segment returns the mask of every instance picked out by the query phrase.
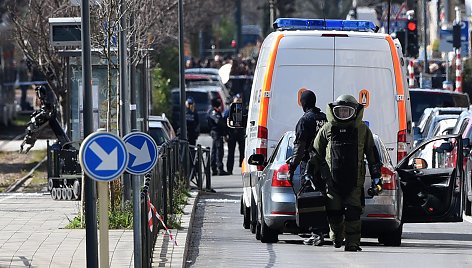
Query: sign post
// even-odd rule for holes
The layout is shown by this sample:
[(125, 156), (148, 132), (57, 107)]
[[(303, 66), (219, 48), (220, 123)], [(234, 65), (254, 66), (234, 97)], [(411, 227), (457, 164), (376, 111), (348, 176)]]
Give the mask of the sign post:
[(141, 176), (149, 172), (156, 165), (158, 153), (157, 145), (152, 137), (145, 133), (136, 131), (128, 134), (123, 137), (129, 156), (129, 161), (126, 170), (128, 173), (133, 174), (133, 229), (134, 245), (134, 267), (138, 268), (142, 267), (142, 258), (141, 217), (141, 204), (140, 200)]
[(100, 220), (99, 224), (100, 234), (100, 267), (109, 268), (108, 216), (108, 182), (118, 178), (125, 170), (128, 163), (128, 154), (124, 142), (114, 134), (102, 131), (100, 131), (89, 135), (82, 143), (79, 152), (79, 161), (86, 175), (98, 182), (99, 210)]

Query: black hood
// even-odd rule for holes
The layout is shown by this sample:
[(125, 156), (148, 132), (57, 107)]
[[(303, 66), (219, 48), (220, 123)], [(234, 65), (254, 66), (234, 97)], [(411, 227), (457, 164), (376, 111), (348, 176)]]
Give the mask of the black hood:
[(315, 108), (316, 104), (316, 94), (309, 90), (307, 90), (303, 92), (300, 97), (300, 102), (302, 106), (304, 112), (308, 111), (310, 109)]

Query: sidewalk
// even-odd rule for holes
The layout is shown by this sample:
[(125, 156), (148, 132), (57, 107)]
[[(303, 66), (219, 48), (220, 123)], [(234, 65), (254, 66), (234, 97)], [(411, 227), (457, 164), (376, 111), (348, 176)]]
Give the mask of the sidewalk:
[[(20, 150), (20, 146), (23, 141), (22, 139), (20, 140), (0, 140), (0, 152), (17, 152)], [(31, 151), (35, 151), (46, 150), (47, 148), (47, 140), (43, 139), (36, 141), (34, 146), (31, 150)], [(54, 141), (52, 138), (50, 142), (51, 145)]]
[[(86, 236), (85, 229), (64, 229), (68, 222), (77, 215), (79, 202), (75, 201), (55, 201), (51, 199), (49, 194), (38, 194), (12, 193), (8, 194), (0, 194), (0, 268), (13, 267), (73, 267), (86, 267)], [(186, 253), (191, 226), (190, 224), (198, 195), (198, 191), (193, 191), (181, 219), (181, 230), (171, 230), (177, 242), (177, 247), (172, 242), (162, 229), (154, 247), (154, 261), (151, 267), (182, 267)], [(129, 267), (134, 267), (133, 250), (133, 230), (109, 230), (110, 267), (114, 268)]]

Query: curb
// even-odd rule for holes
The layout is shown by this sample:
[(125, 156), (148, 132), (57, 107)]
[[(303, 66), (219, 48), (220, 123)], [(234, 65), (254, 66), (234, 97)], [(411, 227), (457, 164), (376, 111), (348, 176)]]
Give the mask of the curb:
[(161, 232), (157, 238), (156, 241), (153, 252), (153, 260), (152, 267), (177, 267), (181, 268), (186, 267), (187, 263), (186, 262), (191, 236), (195, 210), (198, 199), (200, 194), (198, 190), (191, 190), (190, 193), (191, 197), (189, 197), (185, 206), (180, 220), (181, 222), (181, 230), (173, 229), (170, 231), (174, 234), (177, 245), (174, 245), (170, 240), (167, 234), (161, 230)]
[[(187, 232), (184, 251), (183, 253), (182, 260), (182, 267), (186, 267), (188, 254), (189, 246), (191, 240), (191, 236), (193, 228), (194, 217), (196, 208), (196, 205), (198, 202), (200, 191), (196, 190), (198, 191), (191, 191), (191, 193), (192, 197), (190, 198), (189, 199), (189, 204), (184, 207), (184, 215), (189, 215), (186, 213), (190, 212), (190, 217), (188, 222), (186, 222), (187, 226), (186, 225)], [(194, 200), (190, 201), (192, 198)]]

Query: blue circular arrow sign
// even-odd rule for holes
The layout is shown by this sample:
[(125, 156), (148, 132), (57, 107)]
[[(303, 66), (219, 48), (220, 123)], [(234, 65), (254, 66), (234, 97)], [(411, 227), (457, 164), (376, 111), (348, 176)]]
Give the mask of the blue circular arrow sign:
[(128, 154), (124, 142), (117, 136), (111, 133), (105, 132), (96, 132), (89, 135), (82, 143), (79, 152), (79, 161), (85, 173), (93, 179), (100, 181), (110, 181), (115, 179), (121, 175), (125, 171), (128, 161)]
[(123, 137), (127, 150), (129, 154), (129, 161), (126, 170), (128, 172), (135, 175), (142, 175), (150, 171), (156, 165), (158, 157), (158, 149), (156, 144), (153, 138), (149, 135), (145, 133), (141, 132), (131, 132)]

